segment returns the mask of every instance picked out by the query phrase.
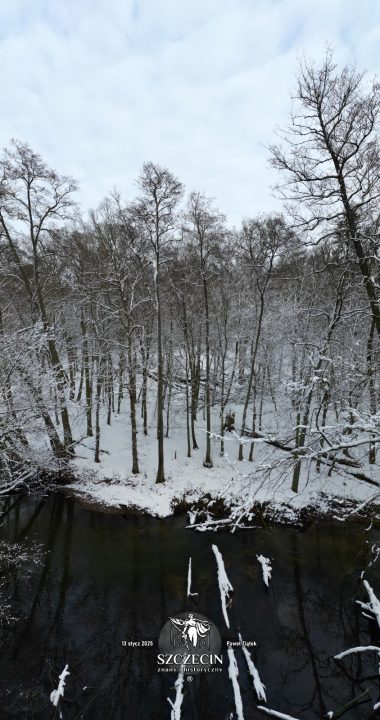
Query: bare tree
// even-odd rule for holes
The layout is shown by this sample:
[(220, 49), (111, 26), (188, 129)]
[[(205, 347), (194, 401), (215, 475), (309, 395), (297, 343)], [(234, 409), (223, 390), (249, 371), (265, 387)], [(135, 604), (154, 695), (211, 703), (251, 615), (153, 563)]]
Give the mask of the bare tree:
[[(256, 392), (257, 358), (261, 339), (264, 316), (266, 292), (273, 273), (275, 260), (285, 243), (286, 237), (286, 227), (282, 216), (269, 217), (244, 222), (241, 235), (242, 249), (247, 269), (251, 278), (253, 294), (257, 299), (256, 326), (251, 345), (251, 364), (245, 400), (243, 408), (241, 427), (241, 437), (246, 436), (247, 414), (253, 388)], [(243, 444), (239, 443), (239, 460), (243, 460)]]
[(204, 466), (209, 468), (213, 466), (211, 454), (211, 406), (210, 383), (210, 309), (209, 284), (212, 265), (213, 254), (225, 236), (225, 216), (213, 207), (212, 201), (201, 193), (192, 192), (189, 198), (185, 219), (185, 234), (190, 240), (197, 254), (199, 262), (199, 271), (203, 291), (205, 322), (205, 353), (206, 367), (205, 390), (206, 416), (206, 450)]
[[(31, 303), (34, 320), (40, 318), (56, 380), (60, 404), (65, 449), (70, 454), (73, 450), (73, 442), (69, 416), (66, 400), (67, 377), (60, 358), (54, 336), (54, 332), (45, 301), (42, 259), (49, 249), (49, 241), (60, 225), (72, 215), (73, 204), (72, 195), (76, 188), (76, 184), (71, 178), (59, 175), (45, 164), (39, 155), (33, 152), (28, 145), (12, 140), (11, 150), (5, 150), (0, 163), (0, 234), (8, 245)], [(28, 249), (32, 270), (32, 276), (28, 273), (23, 260), (22, 247), (24, 243)]]
[(298, 227), (313, 233), (317, 241), (322, 237), (334, 237), (339, 229), (341, 239), (348, 244), (358, 263), (377, 332), (380, 336), (380, 300), (376, 276), (379, 272), (377, 255), (373, 250), (378, 244), (378, 228), (380, 189), (380, 150), (377, 131), (380, 107), (380, 85), (375, 81), (369, 87), (363, 74), (347, 66), (340, 71), (334, 63), (331, 51), (327, 51), (324, 61), (319, 68), (304, 59), (300, 64), (292, 114), (289, 127), (280, 133), (284, 145), (271, 147), (272, 165), (284, 174), (286, 180), (278, 188), (280, 195), (289, 202)]
[(163, 411), (163, 342), (162, 338), (163, 312), (163, 305), (161, 295), (161, 278), (165, 252), (173, 238), (173, 232), (176, 226), (176, 219), (175, 210), (183, 191), (182, 185), (176, 177), (168, 170), (159, 165), (149, 162), (144, 164), (138, 180), (138, 184), (142, 194), (136, 203), (134, 209), (142, 230), (145, 234), (150, 244), (153, 266), (157, 324), (157, 428), (158, 450), (158, 466), (156, 482), (160, 483), (165, 481), (164, 463), (164, 434)]

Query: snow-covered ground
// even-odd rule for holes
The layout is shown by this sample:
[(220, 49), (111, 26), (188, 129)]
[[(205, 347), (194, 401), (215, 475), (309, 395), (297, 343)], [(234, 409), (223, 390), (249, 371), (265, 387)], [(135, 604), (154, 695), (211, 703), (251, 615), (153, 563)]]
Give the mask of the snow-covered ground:
[[(335, 472), (329, 477), (325, 471), (318, 473), (314, 463), (304, 462), (298, 494), (292, 492), (289, 456), (261, 442), (256, 443), (253, 462), (237, 460), (238, 446), (236, 437), (228, 432), (226, 437), (224, 458), (220, 456), (220, 441), (215, 436), (212, 441), (214, 466), (210, 470), (203, 467), (206, 434), (200, 412), (196, 431), (199, 450), (192, 450), (192, 457), (188, 459), (184, 412), (173, 413), (169, 438), (165, 439), (165, 466), (166, 482), (158, 485), (155, 482), (157, 463), (157, 447), (154, 410), (150, 413), (149, 435), (145, 437), (140, 429), (138, 435), (140, 475), (131, 475), (131, 442), (128, 407), (125, 400), (125, 405), (120, 415), (113, 415), (111, 426), (107, 426), (103, 418), (101, 430), (101, 463), (94, 464), (94, 438), (86, 438), (77, 448), (73, 468), (78, 480), (69, 486), (75, 493), (89, 501), (111, 508), (133, 507), (154, 516), (165, 517), (171, 514), (179, 500), (190, 504), (209, 495), (214, 500), (223, 500), (226, 506), (244, 505), (246, 509), (257, 503), (269, 503), (271, 516), (288, 520), (296, 519), (302, 509), (311, 507), (325, 513), (346, 515), (369, 503), (380, 503), (379, 489), (347, 475)], [(216, 413), (212, 422), (216, 432), (220, 423)], [(374, 480), (379, 467), (373, 466)], [(78, 436), (82, 419), (78, 417)], [(237, 428), (240, 411), (237, 407)]]

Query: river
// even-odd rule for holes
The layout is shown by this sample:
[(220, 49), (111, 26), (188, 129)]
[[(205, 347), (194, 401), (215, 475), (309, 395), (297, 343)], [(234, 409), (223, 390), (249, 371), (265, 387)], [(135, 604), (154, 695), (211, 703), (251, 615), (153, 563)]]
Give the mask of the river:
[[(175, 699), (174, 676), (157, 672), (157, 641), (161, 628), (170, 616), (188, 610), (201, 613), (215, 622), (224, 640), (236, 640), (239, 631), (244, 639), (258, 644), (251, 653), (267, 691), (268, 707), (303, 720), (321, 718), (329, 711), (336, 711), (368, 690), (361, 704), (348, 710), (343, 717), (361, 719), (373, 717), (373, 706), (380, 696), (378, 663), (374, 652), (351, 656), (337, 664), (333, 655), (353, 646), (380, 643), (379, 632), (374, 621), (364, 617), (355, 599), (367, 600), (360, 575), (373, 559), (372, 544), (380, 544), (380, 531), (337, 522), (321, 522), (302, 532), (293, 528), (274, 526), (231, 534), (186, 530), (187, 516), (158, 519), (135, 514), (112, 514), (82, 506), (76, 499), (57, 492), (46, 496), (14, 496), (1, 502), (0, 540), (18, 543), (30, 557), (17, 568), (1, 574), (16, 618), (1, 628), (0, 689), (0, 719), (44, 719), (62, 716), (64, 720), (170, 720), (171, 708), (167, 698)], [(229, 676), (226, 650), (222, 674), (200, 675), (184, 682), (183, 720), (228, 720), (236, 717), (233, 691)], [(241, 649), (235, 649), (245, 720), (266, 717), (256, 709), (258, 705)], [(230, 630), (224, 625), (214, 556), (211, 547), (214, 542), (219, 547), (234, 594), (229, 612)], [(66, 663), (69, 669), (64, 696), (57, 710), (49, 698)], [(264, 584), (257, 554), (271, 558), (274, 573), (268, 590)], [(365, 576), (380, 596), (380, 559), (369, 567)], [(186, 599), (188, 560), (192, 557), (192, 590), (199, 595)], [(129, 646), (124, 643), (153, 640), (153, 646)], [(33, 562), (38, 544), (39, 562)]]

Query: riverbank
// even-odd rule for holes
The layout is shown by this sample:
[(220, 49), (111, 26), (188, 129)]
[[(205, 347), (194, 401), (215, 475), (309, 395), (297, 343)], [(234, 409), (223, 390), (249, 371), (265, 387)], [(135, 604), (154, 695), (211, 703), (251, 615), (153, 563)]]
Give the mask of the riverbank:
[[(94, 463), (94, 438), (85, 438), (76, 445), (76, 458), (69, 462), (70, 481), (67, 492), (73, 493), (83, 502), (117, 512), (134, 511), (156, 517), (164, 518), (181, 511), (195, 510), (205, 518), (244, 517), (246, 522), (250, 511), (254, 514), (252, 522), (271, 521), (289, 524), (303, 524), (306, 518), (322, 517), (375, 516), (380, 508), (379, 465), (368, 465), (365, 448), (356, 449), (357, 466), (337, 465), (332, 469), (328, 464), (320, 463), (319, 469), (315, 461), (303, 459), (298, 492), (294, 493), (291, 489), (294, 460), (291, 454), (261, 440), (255, 441), (252, 460), (248, 460), (251, 442), (248, 438), (244, 444), (244, 461), (237, 460), (239, 439), (235, 433), (226, 433), (224, 440), (224, 456), (220, 455), (220, 438), (215, 435), (211, 437), (213, 468), (204, 468), (206, 437), (204, 422), (200, 417), (197, 427), (198, 448), (188, 457), (186, 430), (177, 420), (164, 442), (166, 482), (155, 484), (157, 464), (157, 444), (153, 410), (148, 435), (144, 435), (139, 425), (139, 474), (131, 475), (132, 456), (128, 413), (122, 411), (108, 426), (102, 413), (100, 463)], [(371, 481), (366, 482), (355, 477), (350, 473), (360, 471)], [(213, 424), (217, 426), (217, 417), (213, 415)], [(83, 422), (79, 422), (77, 431), (81, 431)], [(239, 423), (241, 407), (237, 406)]]
[(81, 471), (76, 480), (65, 486), (65, 491), (76, 496), (81, 502), (101, 509), (119, 512), (133, 511), (155, 517), (164, 518), (182, 512), (187, 512), (198, 521), (209, 520), (209, 526), (219, 523), (223, 517), (239, 523), (239, 515), (242, 519), (240, 525), (270, 522), (295, 525), (302, 525), (316, 519), (331, 518), (343, 520), (354, 519), (380, 518), (380, 494), (378, 488), (351, 478), (321, 476), (310, 469), (302, 477), (298, 494), (291, 491), (291, 475), (281, 477), (275, 472), (264, 478), (256, 473), (249, 462), (240, 463), (238, 468), (225, 458), (225, 467), (220, 467), (221, 458), (213, 469), (200, 468), (194, 469), (190, 463), (177, 463), (174, 469), (169, 469), (165, 483), (157, 484), (153, 475), (142, 474), (123, 478), (119, 475), (107, 478), (89, 469)]

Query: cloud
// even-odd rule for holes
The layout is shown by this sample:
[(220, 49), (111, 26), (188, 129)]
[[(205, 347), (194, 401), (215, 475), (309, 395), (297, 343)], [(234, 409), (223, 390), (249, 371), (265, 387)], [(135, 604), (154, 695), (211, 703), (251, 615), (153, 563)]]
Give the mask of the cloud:
[(193, 0), (192, 4), (169, 0), (50, 0), (16, 0), (0, 4), (0, 79), (2, 90), (2, 111), (0, 118), (0, 143), (4, 146), (13, 135), (28, 142), (59, 170), (76, 176), (81, 184), (80, 199), (84, 208), (94, 207), (115, 184), (122, 193), (131, 198), (136, 192), (134, 181), (144, 160), (160, 161), (178, 175), (189, 189), (201, 189), (213, 196), (232, 223), (239, 223), (242, 217), (278, 207), (269, 190), (275, 179), (268, 165), (265, 147), (273, 138), (274, 128), (286, 122), (297, 55), (306, 54), (318, 59), (329, 41), (341, 62), (353, 60), (373, 73), (379, 70), (380, 5), (374, 0), (364, 0), (359, 7), (355, 0), (225, 0)]

